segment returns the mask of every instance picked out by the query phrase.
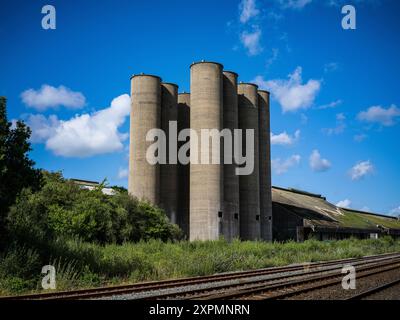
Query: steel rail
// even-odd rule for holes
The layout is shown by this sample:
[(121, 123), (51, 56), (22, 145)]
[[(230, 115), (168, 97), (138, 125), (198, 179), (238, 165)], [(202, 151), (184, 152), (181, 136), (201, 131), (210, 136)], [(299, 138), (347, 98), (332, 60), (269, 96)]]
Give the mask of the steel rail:
[[(235, 289), (235, 293), (239, 290), (247, 290), (255, 288), (264, 288), (268, 286), (276, 285), (285, 283), (289, 283), (297, 280), (287, 280), (289, 279), (298, 277), (303, 279), (308, 276), (315, 274), (319, 274), (329, 272), (335, 272), (342, 268), (344, 264), (341, 263), (333, 265), (331, 269), (324, 269), (304, 270), (304, 273), (294, 274), (281, 274), (269, 279), (259, 279), (255, 280), (249, 279), (239, 283), (223, 284), (211, 287), (190, 289), (178, 292), (162, 293), (155, 295), (151, 295), (137, 299), (142, 300), (167, 299), (178, 298), (200, 300), (218, 299), (226, 295), (230, 297), (230, 293), (224, 294), (217, 293), (213, 294), (210, 292), (221, 290), (230, 290)], [(357, 261), (356, 263), (361, 266), (370, 264), (373, 262), (383, 262), (389, 260), (396, 259), (393, 257), (377, 260), (371, 260)], [(399, 260), (400, 257), (396, 256)]]
[[(280, 284), (268, 286), (258, 286), (251, 288), (223, 294), (206, 296), (201, 300), (228, 299), (241, 299), (245, 298), (265, 300), (269, 300), (282, 299), (307, 292), (323, 288), (341, 283), (343, 274), (338, 273), (315, 276), (298, 280), (290, 281)], [(377, 263), (361, 267), (358, 271), (367, 271), (357, 275), (357, 279), (385, 272), (400, 268), (400, 259), (394, 259), (393, 261)], [(300, 288), (295, 289), (296, 286), (300, 286)], [(284, 290), (291, 290), (289, 291), (282, 291)]]
[(354, 295), (344, 300), (359, 300), (363, 298), (368, 297), (377, 293), (383, 291), (392, 287), (396, 285), (400, 284), (400, 279), (398, 279), (391, 282), (386, 283), (380, 286), (378, 286)]

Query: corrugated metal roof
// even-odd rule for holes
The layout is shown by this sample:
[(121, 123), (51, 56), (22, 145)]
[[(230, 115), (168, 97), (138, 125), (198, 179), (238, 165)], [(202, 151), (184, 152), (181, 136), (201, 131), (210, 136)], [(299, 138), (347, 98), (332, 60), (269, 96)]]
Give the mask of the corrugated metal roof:
[(288, 189), (272, 186), (272, 202), (283, 205), (297, 215), (301, 217), (305, 220), (307, 225), (330, 228), (349, 228), (371, 230), (378, 230), (383, 228), (400, 230), (400, 220), (391, 217), (342, 208), (340, 208), (329, 202), (321, 195), (295, 189)]

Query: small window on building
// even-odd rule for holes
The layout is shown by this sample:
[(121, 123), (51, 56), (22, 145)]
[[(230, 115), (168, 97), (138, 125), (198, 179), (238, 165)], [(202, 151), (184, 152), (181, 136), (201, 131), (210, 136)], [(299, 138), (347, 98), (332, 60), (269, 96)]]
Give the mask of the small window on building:
[(271, 215), (270, 217), (269, 215), (268, 220), (271, 221), (272, 219)]
[(260, 215), (256, 215), (256, 220), (259, 221), (260, 219)]
[(219, 211), (218, 213), (218, 217), (221, 218), (222, 218), (223, 214), (222, 211)]
[(237, 220), (239, 219), (239, 214), (238, 213), (234, 213), (234, 219)]

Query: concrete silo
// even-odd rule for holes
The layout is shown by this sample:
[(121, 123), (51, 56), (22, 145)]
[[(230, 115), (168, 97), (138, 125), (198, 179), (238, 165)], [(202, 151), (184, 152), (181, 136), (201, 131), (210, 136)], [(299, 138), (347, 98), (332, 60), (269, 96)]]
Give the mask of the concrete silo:
[[(178, 87), (176, 84), (168, 83), (161, 83), (161, 128), (166, 134), (166, 155), (167, 164), (160, 164), (160, 205), (164, 210), (172, 223), (177, 223), (178, 188), (178, 175), (177, 152), (177, 132), (178, 110), (177, 106), (178, 92)], [(170, 131), (170, 125), (172, 126)]]
[[(198, 163), (193, 163), (193, 159), (191, 159), (190, 170), (190, 240), (217, 240), (220, 234), (223, 202), (223, 164), (211, 164), (211, 155), (217, 152), (215, 145), (209, 139), (209, 149), (201, 152), (200, 143), (198, 150), (190, 149), (192, 157), (194, 152), (198, 151)], [(191, 92), (190, 97), (190, 121), (191, 129), (196, 133), (200, 141), (201, 133), (201, 129), (216, 129), (221, 130), (222, 124), (223, 102), (223, 87), (222, 72), (223, 67), (220, 63), (206, 62), (203, 61), (198, 63), (193, 63), (190, 68), (191, 72), (190, 83)], [(210, 163), (207, 164), (201, 163), (201, 159), (208, 155), (210, 156)], [(191, 143), (194, 141), (191, 135)]]
[(259, 162), (260, 196), (260, 208), (261, 230), (261, 239), (268, 241), (272, 241), (272, 205), (271, 182), (271, 163), (270, 140), (270, 96), (268, 91), (260, 90), (259, 89), (258, 94), (259, 134)]
[[(178, 217), (177, 215), (178, 224), (185, 234), (188, 239), (189, 236), (189, 216), (190, 194), (190, 164), (183, 164), (179, 162), (178, 167)], [(185, 129), (190, 129), (190, 93), (180, 93), (178, 96), (178, 133)], [(178, 148), (185, 144), (185, 141), (178, 141)], [(190, 140), (187, 138), (186, 142)], [(190, 152), (186, 153), (190, 155)]]
[[(232, 164), (224, 164), (224, 209), (222, 226), (223, 224), (223, 233), (228, 241), (240, 236), (239, 213), (239, 176), (235, 173), (236, 165), (234, 159), (232, 159)], [(228, 71), (223, 71), (223, 128), (229, 129), (232, 134), (232, 148), (233, 146), (233, 135), (234, 129), (238, 129), (238, 105), (237, 82), (238, 75), (236, 73)]]
[(254, 169), (252, 173), (248, 175), (239, 175), (240, 211), (240, 235), (243, 240), (254, 240), (260, 238), (260, 201), (259, 178), (259, 162), (258, 111), (258, 100), (257, 85), (249, 83), (239, 83), (238, 89), (239, 128), (243, 130), (243, 154), (246, 149), (245, 129), (254, 129)]
[(140, 74), (131, 77), (131, 98), (132, 100), (130, 122), (130, 153), (128, 190), (130, 194), (141, 199), (145, 199), (154, 204), (159, 204), (160, 178), (159, 165), (149, 163), (146, 158), (147, 149), (153, 142), (146, 142), (146, 136), (149, 130), (159, 128), (161, 123), (161, 81), (160, 77), (151, 75)]

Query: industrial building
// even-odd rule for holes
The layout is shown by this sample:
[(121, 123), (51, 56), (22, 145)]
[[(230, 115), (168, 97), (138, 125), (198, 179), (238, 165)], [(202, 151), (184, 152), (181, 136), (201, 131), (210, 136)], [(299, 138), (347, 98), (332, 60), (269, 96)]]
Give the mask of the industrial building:
[(273, 239), (277, 241), (285, 241), (289, 240), (300, 241), (311, 238), (315, 238), (319, 240), (334, 240), (352, 237), (361, 238), (377, 238), (384, 235), (390, 235), (394, 237), (400, 237), (400, 222), (399, 218), (346, 208), (342, 208), (330, 203), (321, 195), (307, 192), (295, 189), (286, 189), (272, 186), (273, 226)]
[[(190, 93), (178, 94), (178, 85), (162, 82), (161, 78), (155, 75), (139, 74), (131, 77), (131, 99), (129, 180), (128, 189), (129, 193), (141, 199), (145, 199), (163, 208), (172, 222), (178, 224), (190, 240), (215, 240), (222, 236), (229, 240), (239, 237), (248, 240), (262, 239), (268, 241), (272, 241), (272, 218), (269, 125), (269, 92), (258, 90), (257, 85), (249, 83), (238, 83), (238, 76), (235, 72), (224, 70), (221, 63), (201, 61), (190, 65)], [(230, 164), (218, 163), (205, 164), (192, 162), (188, 164), (172, 163), (170, 157), (176, 158), (178, 150), (173, 154), (168, 153), (167, 164), (153, 163), (146, 158), (146, 152), (152, 143), (145, 138), (150, 129), (160, 128), (166, 133), (167, 144), (176, 143), (179, 149), (184, 143), (169, 131), (171, 121), (176, 121), (179, 132), (183, 129), (189, 129), (200, 135), (201, 129), (231, 129), (250, 129), (254, 130), (254, 171), (248, 175), (237, 175), (235, 170), (238, 166), (234, 162)], [(215, 145), (211, 142), (208, 150), (198, 149), (198, 155), (201, 159), (206, 156), (204, 152), (215, 151)], [(223, 150), (223, 140), (219, 151)]]
[[(360, 238), (374, 238), (384, 235), (400, 236), (400, 221), (396, 218), (338, 207), (328, 202), (324, 196), (294, 189), (287, 189), (271, 186), (270, 128), (269, 92), (259, 89), (255, 84), (238, 82), (238, 75), (234, 72), (225, 70), (220, 63), (201, 61), (190, 65), (190, 93), (179, 93), (177, 84), (162, 82), (161, 78), (155, 75), (139, 74), (131, 77), (130, 155), (128, 190), (130, 194), (162, 207), (172, 222), (178, 224), (189, 240), (215, 240), (222, 236), (228, 240), (239, 238), (243, 240), (285, 241), (289, 240), (302, 241), (311, 237), (323, 240), (348, 238), (352, 236)], [(177, 123), (178, 133), (187, 128), (199, 134), (202, 129), (254, 130), (254, 170), (249, 175), (237, 175), (236, 170), (239, 166), (234, 163), (207, 164), (190, 162), (186, 163), (174, 162), (182, 147), (189, 144), (189, 137), (182, 142), (171, 129), (170, 122)], [(153, 163), (145, 155), (152, 142), (145, 139), (151, 129), (161, 129), (166, 133), (167, 151), (170, 144), (178, 147), (171, 153), (167, 152), (167, 164)], [(191, 155), (195, 151), (201, 159), (208, 150), (214, 152), (216, 147), (213, 143), (206, 149), (193, 150), (190, 140), (190, 147), (186, 152)], [(220, 155), (223, 156), (223, 141), (220, 146)], [(241, 142), (245, 151), (246, 140), (242, 138)]]

